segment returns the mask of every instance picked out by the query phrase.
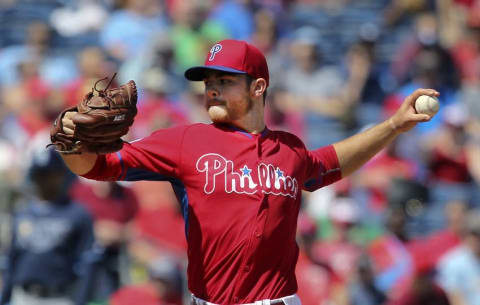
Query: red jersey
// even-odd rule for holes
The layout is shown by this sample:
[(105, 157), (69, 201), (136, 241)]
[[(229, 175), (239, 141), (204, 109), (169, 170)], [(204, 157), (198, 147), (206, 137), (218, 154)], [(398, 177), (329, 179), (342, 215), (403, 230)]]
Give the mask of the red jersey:
[(298, 248), (295, 237), (302, 190), (312, 191), (338, 180), (341, 176), (338, 160), (333, 145), (312, 151), (307, 150), (301, 140), (290, 133), (266, 129), (260, 134), (251, 134), (223, 125), (195, 124), (157, 131), (148, 137), (128, 144), (118, 153), (99, 156), (93, 169), (84, 177), (103, 180), (167, 180), (171, 182), (183, 209), (188, 247), (188, 287), (195, 296), (213, 303), (225, 304), (251, 303), (257, 300), (279, 298), (294, 294), (297, 289), (295, 270), (298, 254)]
[(109, 190), (108, 189), (109, 194), (105, 196), (100, 196), (96, 194), (92, 186), (80, 181), (73, 185), (70, 192), (71, 196), (88, 210), (95, 220), (110, 220), (122, 224), (126, 224), (134, 218), (138, 210), (138, 202), (134, 192), (128, 188), (121, 187), (117, 185), (108, 186)]

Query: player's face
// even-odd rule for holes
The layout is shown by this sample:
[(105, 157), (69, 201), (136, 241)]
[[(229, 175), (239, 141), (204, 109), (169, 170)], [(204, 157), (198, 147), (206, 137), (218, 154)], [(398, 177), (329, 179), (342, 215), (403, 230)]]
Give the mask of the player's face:
[(252, 102), (249, 95), (249, 89), (247, 86), (246, 76), (241, 74), (236, 74), (214, 71), (208, 71), (204, 80), (205, 86), (205, 103), (206, 109), (211, 119), (215, 123), (230, 123), (241, 118), (246, 115), (251, 108)]
[(63, 190), (64, 186), (64, 181), (66, 178), (65, 174), (59, 171), (52, 171), (39, 174), (33, 178), (35, 187), (37, 194), (41, 199), (49, 201), (53, 201), (62, 195)]

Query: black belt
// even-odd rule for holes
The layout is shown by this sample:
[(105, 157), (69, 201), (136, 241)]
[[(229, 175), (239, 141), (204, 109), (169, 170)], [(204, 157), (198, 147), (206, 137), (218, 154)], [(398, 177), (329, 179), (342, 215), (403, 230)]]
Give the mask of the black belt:
[(68, 293), (68, 288), (63, 286), (59, 287), (50, 287), (40, 284), (25, 284), (21, 285), (21, 287), (24, 292), (31, 295), (42, 298), (61, 297), (66, 296)]

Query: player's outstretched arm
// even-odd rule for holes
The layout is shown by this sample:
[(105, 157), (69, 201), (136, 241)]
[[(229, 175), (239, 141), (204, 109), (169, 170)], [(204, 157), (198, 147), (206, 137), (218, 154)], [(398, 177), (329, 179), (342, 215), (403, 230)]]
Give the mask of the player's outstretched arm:
[[(96, 162), (97, 158), (97, 154), (84, 152), (80, 154), (60, 154), (68, 168), (74, 173), (78, 175), (82, 175), (88, 173), (94, 166)], [(66, 134), (73, 135), (75, 126), (71, 118), (77, 113), (75, 112), (66, 112), (63, 118), (62, 117), (63, 130)]]
[(89, 172), (94, 166), (96, 162), (97, 158), (97, 154), (87, 153), (83, 153), (78, 155), (69, 155), (61, 154), (62, 158), (69, 169), (74, 173), (78, 175), (83, 175)]
[(417, 98), (422, 95), (437, 96), (440, 94), (435, 90), (431, 89), (419, 89), (407, 97), (394, 115), (385, 121), (361, 133), (355, 135), (337, 143), (333, 144), (339, 160), (342, 176), (345, 177), (349, 175), (359, 168), (386, 146), (391, 143), (394, 138), (401, 133), (408, 131), (414, 127), (417, 123), (429, 121), (432, 118), (426, 114), (417, 114), (414, 107), (414, 104)]

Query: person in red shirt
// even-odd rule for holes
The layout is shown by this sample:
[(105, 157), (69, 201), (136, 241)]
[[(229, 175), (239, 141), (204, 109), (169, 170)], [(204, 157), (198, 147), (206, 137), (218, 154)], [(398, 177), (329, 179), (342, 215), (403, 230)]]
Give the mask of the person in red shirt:
[(434, 271), (433, 266), (428, 266), (416, 265), (415, 272), (411, 283), (405, 292), (397, 299), (393, 299), (388, 302), (387, 305), (449, 305), (451, 304), (445, 291), (440, 286), (435, 283), (433, 275), (434, 275)]
[(395, 139), (395, 141), (371, 160), (355, 178), (355, 181), (357, 185), (364, 188), (368, 197), (368, 207), (370, 211), (376, 214), (380, 214), (385, 213), (388, 207), (387, 196), (387, 191), (395, 178), (414, 179), (416, 176), (418, 171), (417, 166), (414, 162), (403, 157), (398, 153), (399, 141)]
[(352, 241), (349, 235), (353, 227), (357, 224), (358, 218), (358, 212), (354, 200), (348, 197), (339, 197), (334, 200), (329, 211), (329, 218), (332, 225), (332, 232), (330, 236), (322, 240), (317, 241), (312, 248), (312, 254), (317, 261), (325, 263), (336, 273), (338, 277), (343, 283), (347, 283), (353, 277), (356, 265), (361, 253), (360, 247)]
[[(419, 123), (429, 121), (431, 116), (416, 113), (412, 104), (421, 95), (439, 96), (438, 91), (431, 89), (419, 89), (407, 98), (393, 116), (368, 130), (344, 140), (315, 150), (308, 150), (299, 138), (287, 132), (270, 130), (264, 122), (264, 103), (269, 80), (268, 66), (264, 55), (252, 44), (236, 40), (222, 40), (212, 46), (205, 59), (205, 65), (188, 69), (185, 73), (186, 78), (193, 81), (203, 81), (205, 85), (205, 106), (213, 124), (196, 124), (154, 131), (150, 136), (126, 144), (119, 152), (103, 155), (85, 153), (77, 155), (62, 155), (72, 172), (90, 179), (105, 180), (166, 180), (171, 182), (181, 205), (185, 221), (185, 230), (188, 246), (188, 288), (192, 294), (192, 304), (250, 304), (256, 302), (267, 304), (301, 304), (298, 296), (295, 269), (299, 251), (296, 242), (296, 228), (302, 190), (313, 191), (349, 175), (360, 167), (401, 133), (409, 130)], [(75, 127), (71, 119), (75, 113), (69, 112), (62, 119), (64, 132), (72, 133)]]
[(430, 174), (430, 183), (444, 185), (452, 184), (466, 184), (472, 181), (467, 155), (467, 143), (468, 137), (467, 133), (468, 111), (463, 104), (452, 104), (445, 107), (444, 112), (443, 123), (431, 139), (424, 141), (423, 146), (424, 153), (426, 156), (426, 161)]
[(460, 200), (452, 200), (447, 203), (444, 210), (444, 216), (446, 220), (446, 227), (440, 230), (435, 231), (425, 237), (418, 238), (410, 241), (408, 249), (414, 260), (416, 265), (425, 266), (435, 266), (442, 257), (452, 249), (461, 244), (461, 241), (466, 232), (465, 224), (468, 213), (468, 203)]
[(83, 99), (85, 95), (85, 92), (89, 91), (94, 85), (96, 79), (102, 78), (105, 71), (113, 68), (113, 63), (108, 61), (106, 54), (101, 48), (95, 47), (86, 47), (80, 51), (77, 59), (79, 72), (79, 75), (74, 79), (65, 84), (62, 89), (62, 95), (65, 106), (73, 107), (77, 105), (78, 101)]
[(129, 231), (128, 226), (137, 213), (138, 209), (137, 199), (133, 191), (115, 182), (103, 182), (81, 179), (72, 186), (70, 193), (73, 198), (79, 202), (87, 209), (94, 219), (94, 228), (95, 242), (92, 248), (86, 252), (82, 268), (84, 273), (80, 285), (80, 298), (92, 301), (104, 301), (121, 285), (120, 276), (122, 263), (120, 259), (128, 242)]
[(298, 295), (301, 299), (303, 305), (315, 305), (322, 304), (334, 298), (335, 292), (339, 290), (337, 288), (343, 284), (340, 278), (328, 264), (317, 259), (313, 256), (312, 249), (317, 239), (317, 226), (312, 218), (309, 217), (306, 213), (301, 211), (299, 215), (298, 225), (298, 229), (299, 255), (296, 267), (296, 275), (298, 287)]

